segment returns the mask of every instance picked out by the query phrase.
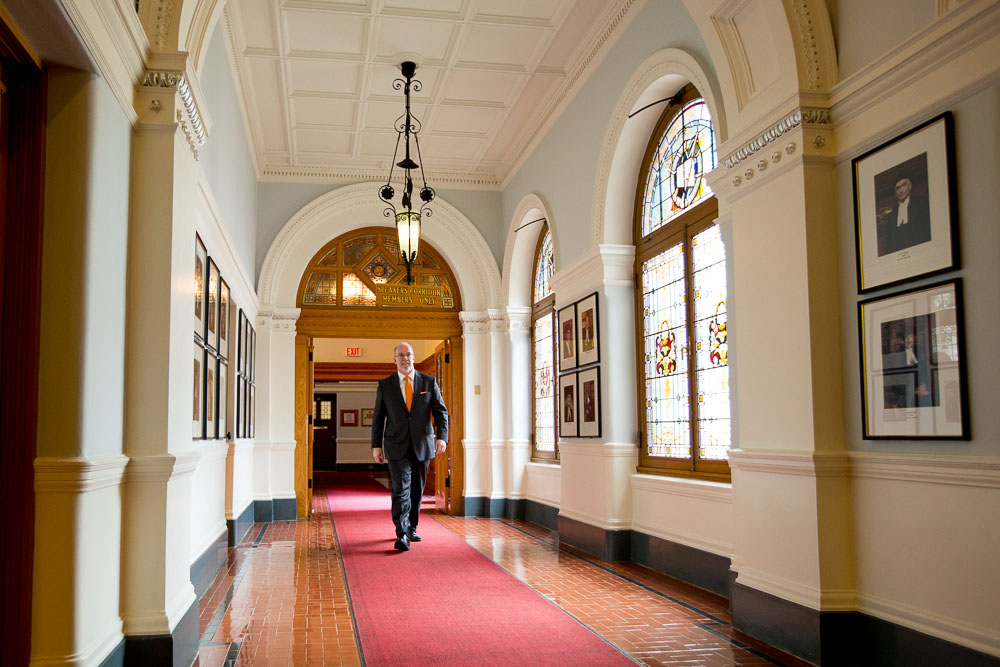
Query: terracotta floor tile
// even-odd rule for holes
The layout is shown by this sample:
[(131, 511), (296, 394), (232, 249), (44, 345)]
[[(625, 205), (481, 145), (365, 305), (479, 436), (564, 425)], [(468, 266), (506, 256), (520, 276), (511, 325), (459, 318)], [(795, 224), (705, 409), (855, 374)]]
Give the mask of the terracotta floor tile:
[[(632, 563), (605, 562), (559, 544), (557, 533), (527, 522), (445, 516), (425, 507), (428, 516), (463, 538), (466, 542), (643, 665), (759, 666), (808, 664), (733, 630), (726, 599)], [(200, 600), (199, 623), (201, 638), (198, 667), (217, 667), (228, 664), (265, 666), (362, 665), (348, 601), (345, 575), (320, 475), (311, 519), (254, 524), (237, 546), (229, 549), (228, 561)]]

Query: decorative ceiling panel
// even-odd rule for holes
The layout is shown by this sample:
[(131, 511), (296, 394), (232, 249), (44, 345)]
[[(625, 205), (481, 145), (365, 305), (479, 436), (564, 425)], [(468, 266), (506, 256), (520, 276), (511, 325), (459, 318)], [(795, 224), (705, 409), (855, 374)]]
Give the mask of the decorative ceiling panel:
[(527, 155), (594, 67), (601, 61), (626, 20), (645, 0), (231, 0), (225, 5), (226, 39), (236, 65), (236, 82), (260, 176), (264, 180), (301, 180), (342, 183), (385, 178), (396, 143), (393, 123), (403, 112), (403, 93), (393, 88), (402, 60), (414, 60), (422, 87), (412, 92), (413, 111), (423, 124), (420, 136), (423, 166), (429, 182), (440, 187), (500, 187)]

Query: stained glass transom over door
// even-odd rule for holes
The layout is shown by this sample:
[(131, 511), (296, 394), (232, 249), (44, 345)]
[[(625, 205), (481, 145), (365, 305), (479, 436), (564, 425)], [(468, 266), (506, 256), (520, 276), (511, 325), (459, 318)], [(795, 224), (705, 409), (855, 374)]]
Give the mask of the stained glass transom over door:
[(555, 452), (555, 384), (553, 330), (554, 312), (548, 312), (535, 321), (534, 332), (534, 373), (535, 447), (538, 451)]
[(671, 122), (659, 143), (650, 169), (644, 194), (644, 213), (641, 232), (644, 237), (699, 201), (713, 193), (704, 178), (705, 174), (715, 168), (717, 159), (714, 133), (709, 111), (704, 99), (699, 98), (688, 102)]

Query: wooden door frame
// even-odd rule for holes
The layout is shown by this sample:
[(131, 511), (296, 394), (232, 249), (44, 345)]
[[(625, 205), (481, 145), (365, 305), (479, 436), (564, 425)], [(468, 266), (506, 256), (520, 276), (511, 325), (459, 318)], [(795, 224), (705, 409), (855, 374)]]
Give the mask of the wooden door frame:
[[(303, 307), (296, 324), (295, 383), (295, 441), (294, 478), (298, 517), (305, 517), (311, 514), (313, 469), (312, 458), (311, 399), (314, 382), (312, 355), (313, 338), (373, 338), (395, 340), (415, 339), (451, 341), (451, 371), (454, 383), (452, 403), (449, 407), (449, 447), (452, 451), (453, 471), (451, 483), (452, 511), (460, 514), (463, 508), (462, 495), (464, 462), (461, 442), (464, 437), (464, 421), (462, 411), (462, 380), (464, 368), (462, 351), (462, 325), (457, 311), (417, 311), (376, 310), (350, 311)], [(445, 479), (439, 476), (436, 483), (443, 484)]]

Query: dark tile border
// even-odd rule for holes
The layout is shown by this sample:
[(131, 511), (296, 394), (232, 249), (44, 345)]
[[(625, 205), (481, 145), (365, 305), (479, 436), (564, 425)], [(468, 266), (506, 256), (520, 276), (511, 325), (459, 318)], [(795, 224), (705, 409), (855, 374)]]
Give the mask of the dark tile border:
[(293, 496), (293, 498), (276, 498), (272, 500), (273, 506), (273, 521), (291, 520), (295, 520), (297, 511), (296, 500)]
[(228, 546), (233, 547), (238, 545), (254, 522), (254, 504), (252, 500), (235, 520), (227, 520), (227, 528)]
[(227, 562), (228, 552), (229, 530), (219, 534), (213, 542), (191, 565), (189, 575), (196, 595), (199, 599), (212, 583), (220, 569)]
[(272, 522), (274, 513), (272, 500), (253, 500), (253, 519), (254, 523), (268, 523)]
[(506, 499), (505, 502), (503, 517), (507, 519), (518, 520), (524, 520), (526, 515), (526, 500), (522, 498), (520, 499)]
[(631, 560), (637, 563), (725, 597), (730, 598), (730, 574), (731, 560), (726, 557), (632, 530), (631, 535)]
[(126, 636), (123, 664), (128, 667), (189, 667), (197, 657), (199, 641), (199, 604), (196, 600), (178, 623), (172, 633), (160, 635), (140, 635)]
[(552, 530), (558, 530), (558, 518), (559, 508), (551, 506), (528, 499), (525, 503), (525, 520)]
[(478, 496), (476, 497), (464, 497), (462, 516), (487, 517), (487, 497)]
[(610, 530), (594, 526), (560, 515), (558, 519), (558, 529), (560, 541), (574, 547), (603, 560), (610, 561), (630, 560), (631, 530)]
[(125, 653), (125, 640), (123, 639), (100, 664), (99, 667), (124, 667)]

